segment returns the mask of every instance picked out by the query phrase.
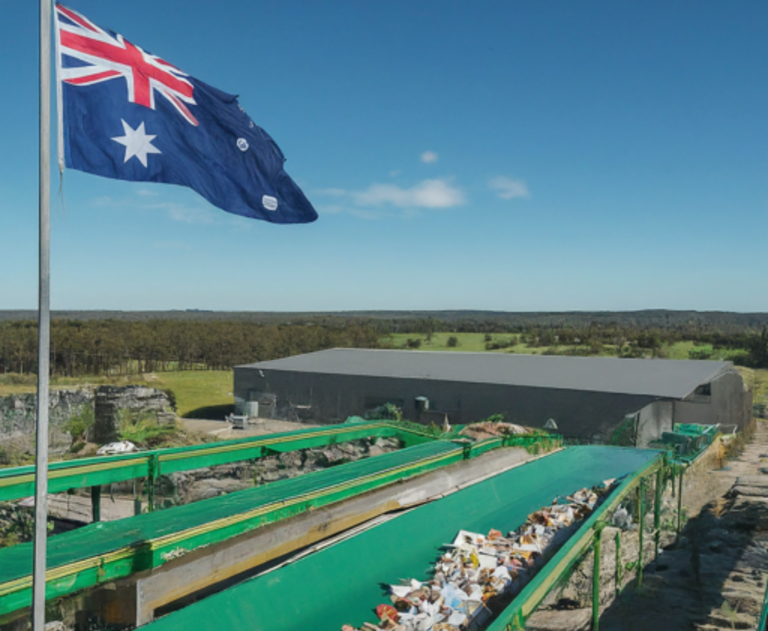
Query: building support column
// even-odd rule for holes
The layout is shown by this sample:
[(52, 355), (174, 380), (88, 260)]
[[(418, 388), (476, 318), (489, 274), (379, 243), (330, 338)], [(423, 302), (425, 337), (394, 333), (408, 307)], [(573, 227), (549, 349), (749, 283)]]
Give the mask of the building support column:
[(684, 470), (681, 466), (679, 473), (679, 477), (678, 498), (677, 525), (676, 534), (676, 544), (679, 544), (680, 536), (682, 528), (682, 502), (683, 482)]
[(600, 603), (600, 574), (601, 552), (601, 540), (603, 527), (601, 523), (595, 529), (593, 548), (593, 556), (592, 599), (592, 631), (598, 631), (599, 627)]
[(623, 569), (621, 555), (621, 530), (617, 528), (615, 535), (615, 542), (616, 546), (615, 557), (615, 596), (618, 597), (622, 590)]
[(654, 560), (658, 559), (660, 542), (662, 497), (664, 474), (664, 468), (660, 468), (657, 472), (655, 484), (654, 524)]
[(638, 563), (637, 571), (638, 589), (642, 587), (643, 569), (643, 556), (644, 534), (644, 516), (645, 478), (641, 478), (639, 486), (639, 521), (638, 525), (639, 531), (639, 547), (637, 565)]
[(92, 522), (97, 522), (101, 521), (101, 485), (91, 486), (91, 494), (92, 516)]

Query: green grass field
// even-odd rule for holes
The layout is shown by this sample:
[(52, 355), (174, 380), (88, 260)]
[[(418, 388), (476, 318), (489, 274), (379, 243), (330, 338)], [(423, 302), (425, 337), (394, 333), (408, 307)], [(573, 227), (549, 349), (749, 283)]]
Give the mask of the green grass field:
[[(53, 378), (51, 384), (52, 388), (70, 388), (95, 385), (144, 385), (155, 388), (172, 390), (176, 397), (179, 415), (183, 417), (199, 417), (220, 418), (232, 410), (234, 402), (232, 393), (233, 389), (233, 371), (200, 371), (161, 372), (130, 376), (109, 376), (70, 378)], [(32, 375), (20, 375), (6, 374), (0, 376), (0, 395), (31, 393), (36, 390), (36, 377)]]
[[(417, 350), (444, 351), (487, 352), (510, 352), (535, 354), (543, 352), (546, 348), (529, 348), (524, 344), (518, 344), (510, 348), (491, 351), (486, 351), (485, 334), (481, 333), (433, 333), (431, 340), (427, 340), (425, 334), (413, 333), (395, 333), (382, 339), (382, 344), (391, 345), (397, 349), (407, 348), (407, 339), (421, 339), (421, 347)], [(502, 334), (491, 334), (492, 341), (507, 341), (511, 336)], [(458, 345), (454, 347), (447, 347), (448, 339), (453, 336), (458, 339)]]
[[(520, 343), (508, 348), (486, 351), (485, 333), (459, 333), (443, 332), (433, 334), (431, 340), (427, 340), (426, 334), (418, 333), (395, 333), (382, 338), (382, 344), (398, 349), (408, 348), (407, 343), (408, 339), (421, 341), (421, 346), (416, 350), (435, 351), (494, 352), (513, 352), (519, 354), (543, 354), (549, 349), (555, 350), (559, 353), (563, 353), (574, 346), (560, 345), (533, 347)], [(663, 347), (669, 359), (689, 359), (689, 354), (692, 349), (705, 347), (698, 347), (693, 341), (684, 341)], [(605, 344), (599, 356), (617, 356), (617, 351), (615, 345)], [(721, 351), (712, 355), (711, 359), (720, 360), (730, 360), (735, 351)], [(511, 335), (499, 334), (491, 334), (491, 340), (503, 342), (510, 339)], [(448, 339), (453, 336), (459, 341), (456, 347), (447, 346)]]

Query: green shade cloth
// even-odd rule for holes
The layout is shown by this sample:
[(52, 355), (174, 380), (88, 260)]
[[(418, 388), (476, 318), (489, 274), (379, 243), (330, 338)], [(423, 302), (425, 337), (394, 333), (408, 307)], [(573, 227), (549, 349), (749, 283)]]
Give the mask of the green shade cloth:
[(229, 589), (143, 627), (149, 631), (187, 630), (203, 631), (225, 629), (256, 631), (339, 631), (343, 623), (360, 626), (365, 621), (376, 621), (375, 606), (389, 602), (385, 589), (386, 583), (396, 583), (402, 578), (427, 579), (442, 545), (452, 541), (460, 528), (487, 533), (490, 527), (506, 531), (519, 527), (533, 511), (583, 487), (591, 487), (608, 478), (617, 478), (635, 472), (659, 455), (657, 451), (598, 446), (581, 446), (569, 448), (513, 469), (395, 518), (338, 544)]
[[(297, 497), (370, 475), (394, 469), (423, 459), (453, 452), (461, 452), (461, 447), (449, 442), (435, 441), (291, 478), (182, 506), (116, 521), (95, 523), (48, 539), (48, 568), (55, 568), (86, 559), (97, 557), (128, 546), (139, 548), (142, 544), (157, 538), (179, 532), (223, 518), (236, 515), (275, 502)], [(0, 585), (32, 573), (32, 542), (0, 549)], [(149, 562), (137, 557), (135, 571), (143, 570)]]

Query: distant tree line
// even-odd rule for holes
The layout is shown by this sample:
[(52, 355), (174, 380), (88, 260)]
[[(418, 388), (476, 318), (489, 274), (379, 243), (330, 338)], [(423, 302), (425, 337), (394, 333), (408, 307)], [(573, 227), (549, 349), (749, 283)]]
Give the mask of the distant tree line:
[[(606, 344), (614, 347), (619, 357), (666, 357), (667, 347), (677, 342), (689, 341), (697, 344), (690, 354), (690, 359), (708, 359), (724, 351), (735, 363), (753, 367), (768, 367), (768, 330), (763, 319), (736, 318), (732, 320), (724, 317), (714, 322), (701, 319), (670, 318), (669, 324), (660, 324), (658, 315), (645, 320), (624, 318), (617, 321), (601, 318), (593, 322), (584, 322), (581, 314), (572, 321), (544, 323), (540, 322), (518, 323), (497, 318), (486, 320), (479, 319), (445, 320), (434, 318), (407, 320), (376, 319), (370, 322), (384, 335), (397, 332), (418, 333), (429, 341), (435, 333), (465, 332), (470, 333), (485, 333), (486, 350), (504, 349), (522, 343), (531, 348), (544, 348), (544, 354), (603, 355)], [(420, 338), (407, 339), (406, 347), (421, 348)], [(546, 322), (552, 316), (540, 319)], [(492, 338), (491, 334), (504, 336)]]
[[(625, 357), (664, 357), (668, 346), (680, 341), (692, 341), (697, 345), (691, 352), (691, 358), (705, 359), (724, 349), (736, 363), (754, 367), (768, 367), (768, 328), (758, 320), (721, 318), (715, 322), (699, 319), (670, 318), (667, 325), (662, 311), (642, 323), (626, 318), (613, 321), (606, 317), (586, 322), (582, 313), (573, 319), (553, 320), (555, 313), (537, 320), (505, 320), (498, 317), (428, 318), (360, 317), (323, 315), (308, 316), (294, 315), (284, 322), (210, 319), (53, 319), (51, 331), (51, 364), (53, 375), (76, 376), (198, 369), (228, 369), (235, 365), (283, 357), (335, 347), (386, 348), (386, 336), (394, 332), (416, 334), (407, 345), (413, 348), (421, 347), (420, 335), (429, 340), (437, 332), (477, 332), (485, 334), (486, 347), (490, 350), (507, 348), (518, 343), (545, 349), (545, 353), (592, 355), (603, 353), (606, 344), (616, 348), (617, 355)], [(0, 373), (35, 373), (37, 369), (37, 323), (29, 320), (0, 320)], [(454, 336), (448, 345), (457, 346), (459, 341)]]
[[(364, 323), (349, 322), (264, 325), (252, 322), (153, 320), (141, 321), (111, 320), (53, 320), (51, 327), (51, 372), (57, 376), (71, 376), (115, 374), (131, 374), (156, 371), (201, 369), (229, 369), (235, 365), (266, 360), (335, 347), (352, 347), (371, 348), (379, 346), (380, 332)], [(37, 369), (37, 323), (33, 321), (0, 321), (0, 373), (35, 373)]]

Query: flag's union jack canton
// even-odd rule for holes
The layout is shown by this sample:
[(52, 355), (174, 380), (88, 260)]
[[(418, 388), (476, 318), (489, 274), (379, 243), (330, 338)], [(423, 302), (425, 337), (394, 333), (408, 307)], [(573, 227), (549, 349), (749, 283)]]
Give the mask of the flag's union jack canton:
[(304, 223), (314, 221), (317, 215), (311, 204), (283, 168), (284, 156), (270, 136), (250, 119), (233, 96), (222, 92), (188, 75), (162, 59), (129, 42), (120, 35), (100, 27), (75, 11), (56, 4), (56, 21), (58, 72), (61, 83), (65, 160), (69, 167), (107, 177), (133, 181), (147, 181), (177, 184), (192, 188), (213, 204), (232, 213), (278, 223)]

